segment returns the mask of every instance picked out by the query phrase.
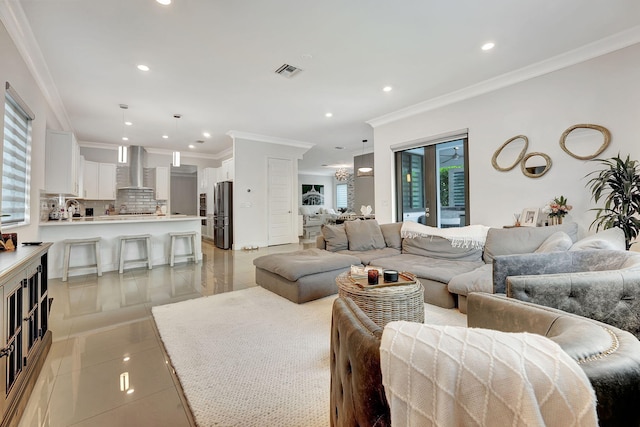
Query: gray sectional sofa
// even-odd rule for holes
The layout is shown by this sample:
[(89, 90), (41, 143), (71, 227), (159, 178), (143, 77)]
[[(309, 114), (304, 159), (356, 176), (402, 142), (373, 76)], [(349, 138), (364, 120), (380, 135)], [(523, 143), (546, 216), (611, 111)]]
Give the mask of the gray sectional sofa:
[(425, 302), (447, 308), (452, 308), (458, 305), (463, 313), (466, 312), (466, 295), (474, 291), (493, 292), (492, 265), (495, 256), (530, 253), (541, 249), (545, 251), (568, 250), (577, 240), (577, 225), (573, 223), (544, 227), (489, 228), (484, 249), (469, 247), (453, 247), (448, 239), (436, 236), (407, 238), (401, 238), (402, 223), (383, 224), (379, 225), (374, 219), (364, 221), (352, 221), (339, 225), (325, 225), (322, 229), (322, 235), (317, 238), (318, 248), (341, 254), (355, 256), (365, 265), (372, 265), (386, 269), (413, 272), (425, 287)]

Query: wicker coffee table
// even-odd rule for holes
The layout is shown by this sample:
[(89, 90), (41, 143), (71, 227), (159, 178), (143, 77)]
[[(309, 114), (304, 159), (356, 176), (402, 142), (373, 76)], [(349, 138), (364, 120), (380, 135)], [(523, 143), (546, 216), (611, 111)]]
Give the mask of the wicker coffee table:
[(339, 291), (339, 296), (351, 298), (374, 323), (383, 328), (390, 321), (403, 320), (424, 323), (424, 287), (418, 280), (412, 284), (371, 288), (361, 288), (351, 280), (349, 271), (336, 276), (336, 281)]

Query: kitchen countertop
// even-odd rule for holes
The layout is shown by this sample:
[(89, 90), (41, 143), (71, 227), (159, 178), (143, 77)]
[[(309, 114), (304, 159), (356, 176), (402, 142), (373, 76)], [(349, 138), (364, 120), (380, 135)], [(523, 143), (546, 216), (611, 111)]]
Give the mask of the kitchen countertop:
[(129, 223), (142, 222), (159, 222), (176, 221), (199, 220), (203, 217), (192, 215), (182, 215), (178, 214), (176, 215), (104, 215), (92, 217), (76, 217), (71, 220), (55, 220), (40, 222), (39, 226), (45, 227), (54, 226), (65, 226), (120, 223), (123, 222)]

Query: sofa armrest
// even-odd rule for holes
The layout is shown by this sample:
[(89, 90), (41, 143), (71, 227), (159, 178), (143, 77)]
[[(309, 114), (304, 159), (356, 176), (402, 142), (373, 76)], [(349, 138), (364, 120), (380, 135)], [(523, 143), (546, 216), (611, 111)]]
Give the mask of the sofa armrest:
[(640, 271), (628, 270), (614, 270), (612, 271), (599, 271), (553, 274), (512, 276), (507, 277), (507, 296), (520, 300), (558, 309), (602, 322), (630, 332), (640, 339)]
[(560, 273), (568, 272), (572, 272), (572, 256), (567, 252), (553, 252), (549, 253), (536, 253), (512, 255), (504, 255), (494, 257), (493, 266), (493, 293), (506, 293), (506, 280), (508, 276)]

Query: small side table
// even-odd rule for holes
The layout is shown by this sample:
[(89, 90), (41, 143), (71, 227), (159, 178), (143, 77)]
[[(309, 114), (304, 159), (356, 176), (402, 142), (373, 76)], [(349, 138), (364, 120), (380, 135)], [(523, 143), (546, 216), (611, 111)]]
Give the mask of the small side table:
[(424, 287), (418, 280), (413, 284), (390, 286), (376, 288), (362, 289), (351, 281), (349, 270), (337, 276), (336, 281), (339, 291), (339, 296), (351, 298), (375, 324), (383, 328), (389, 321), (403, 320), (424, 323)]

